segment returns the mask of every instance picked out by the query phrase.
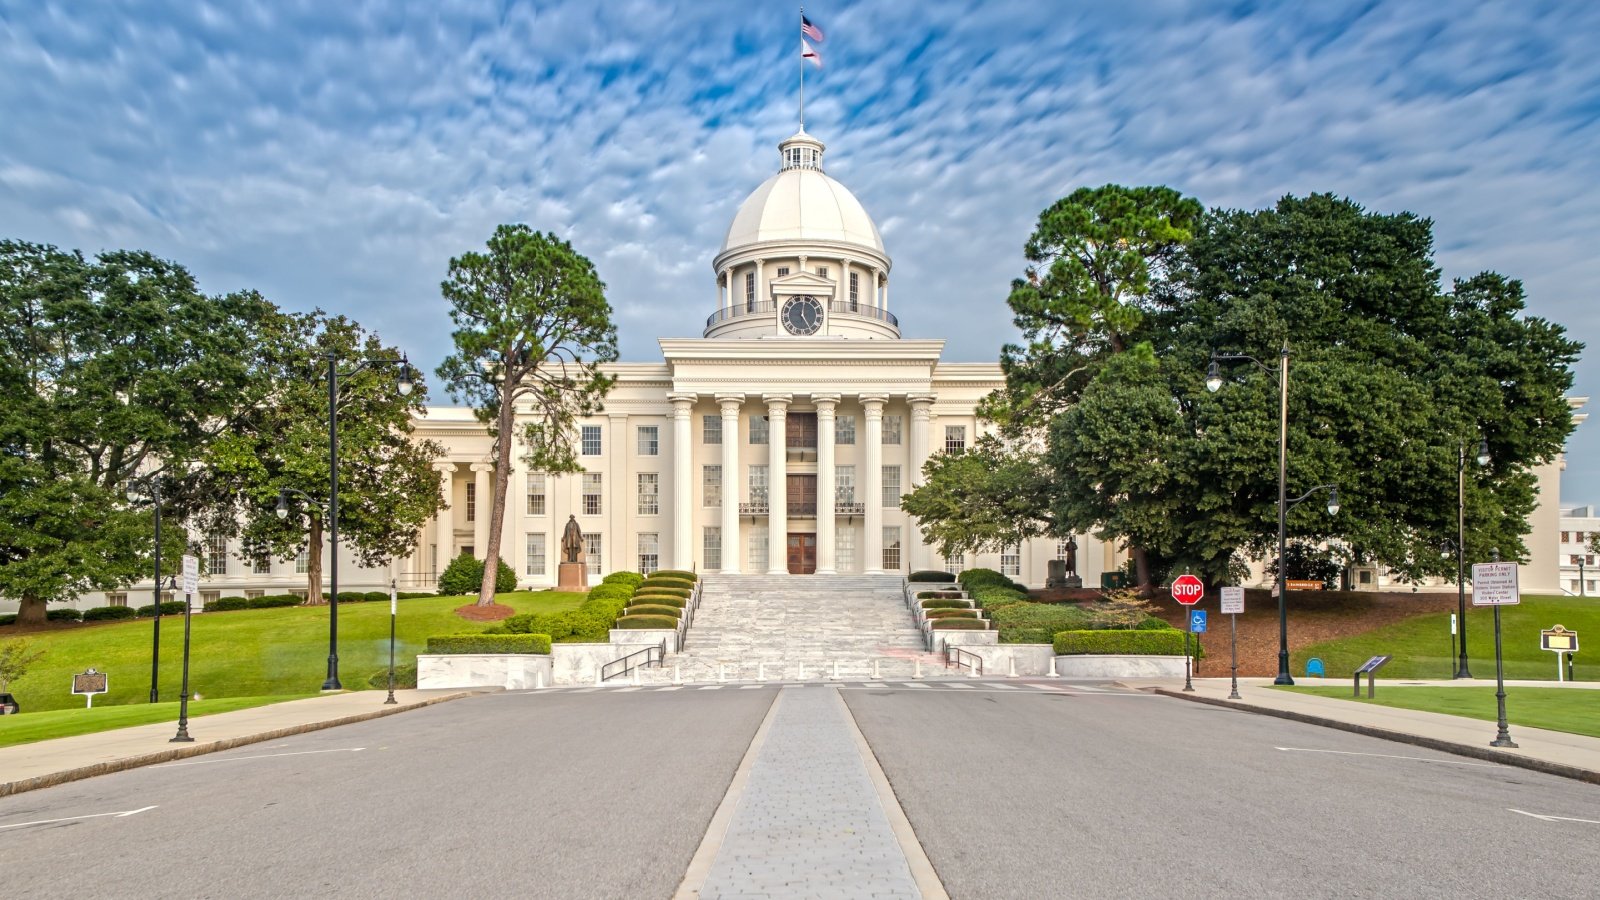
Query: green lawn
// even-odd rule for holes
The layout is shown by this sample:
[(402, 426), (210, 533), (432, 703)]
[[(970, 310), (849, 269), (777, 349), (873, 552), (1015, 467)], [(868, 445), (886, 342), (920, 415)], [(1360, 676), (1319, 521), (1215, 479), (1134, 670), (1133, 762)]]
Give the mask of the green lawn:
[[(328, 606), (207, 613), (193, 616), (190, 689), (208, 698), (236, 698), (299, 695), (318, 692), (325, 677), (329, 630)], [(91, 666), (109, 675), (109, 694), (96, 697), (95, 707), (147, 702), (149, 694), (153, 619), (85, 625), (65, 630), (21, 635), (33, 648), (47, 650), (47, 655), (10, 688), (25, 712), (5, 720), (25, 719), (37, 711), (82, 707), (84, 698), (70, 694), (70, 676)], [(387, 668), (389, 604), (381, 602), (339, 604), (339, 651), (341, 682), (348, 689), (367, 689), (369, 676)], [(398, 608), (396, 664), (410, 663), (432, 635), (478, 632), (492, 624), (463, 620), (452, 611), (474, 600), (470, 597), (403, 599)], [(176, 698), (180, 692), (183, 617), (165, 615), (161, 621), (161, 698)], [(511, 592), (496, 599), (520, 612), (556, 612), (578, 607), (584, 594), (548, 592)], [(15, 629), (0, 627), (0, 642), (11, 638)]]
[[(87, 708), (62, 709), (0, 717), (0, 747), (160, 722), (174, 723), (174, 734), (180, 706), (176, 701)], [(207, 698), (189, 703), (189, 717), (193, 718), (296, 699), (315, 694), (302, 694), (297, 696)]]
[[(1291, 655), (1293, 674), (1299, 678), (1309, 657), (1322, 658), (1329, 678), (1345, 678), (1371, 656), (1389, 654), (1395, 658), (1380, 672), (1381, 679), (1448, 678), (1455, 672), (1450, 656), (1449, 613), (1421, 615), (1390, 626), (1294, 651)], [(1580, 633), (1580, 642), (1594, 648), (1575, 657), (1576, 680), (1600, 680), (1600, 598), (1528, 596), (1518, 605), (1501, 608), (1505, 673), (1507, 679), (1556, 680), (1556, 654), (1540, 649), (1539, 632), (1559, 624)], [(1486, 607), (1472, 607), (1469, 600), (1467, 619), (1469, 664), (1473, 677), (1494, 678), (1493, 610)], [(1294, 630), (1293, 612), (1288, 626)]]
[[(1600, 692), (1588, 689), (1507, 687), (1507, 720), (1512, 724), (1590, 736), (1600, 738)], [(1469, 717), (1494, 722), (1498, 716), (1495, 689), (1491, 687), (1414, 687), (1389, 685), (1379, 682), (1374, 700), (1366, 700), (1364, 684), (1362, 696), (1358, 701), (1353, 698), (1350, 686), (1298, 686), (1279, 688), (1358, 702)]]

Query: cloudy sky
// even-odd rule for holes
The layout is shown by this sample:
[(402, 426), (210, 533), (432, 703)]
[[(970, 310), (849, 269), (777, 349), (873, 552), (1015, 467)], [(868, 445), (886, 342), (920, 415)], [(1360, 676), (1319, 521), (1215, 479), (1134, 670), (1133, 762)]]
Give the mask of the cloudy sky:
[[(0, 0), (0, 235), (83, 249), (144, 248), (189, 265), (209, 293), (256, 287), (283, 307), (347, 312), (431, 368), (448, 352), (448, 318), (437, 288), (451, 256), (480, 246), (499, 222), (522, 222), (563, 235), (596, 262), (618, 312), (624, 359), (658, 359), (657, 336), (696, 336), (715, 299), (710, 261), (740, 200), (778, 166), (775, 143), (796, 129), (797, 13), (793, 3), (580, 0), (568, 2), (73, 2)], [(1188, 3), (1173, 1), (812, 2), (807, 14), (825, 31), (825, 70), (807, 76), (807, 128), (829, 144), (828, 171), (855, 192), (877, 220), (896, 263), (891, 303), (909, 337), (946, 337), (949, 360), (992, 360), (1012, 332), (1003, 302), (1037, 212), (1080, 185), (1169, 184), (1213, 206), (1263, 207), (1285, 193), (1335, 191), (1380, 211), (1410, 210), (1435, 219), (1439, 258), (1448, 279), (1492, 268), (1526, 281), (1532, 308), (1600, 351), (1600, 53), (1600, 4), (1573, 2)], [(1600, 502), (1600, 418), (1574, 436), (1563, 493), (1567, 503)], [(1576, 393), (1600, 393), (1600, 361), (1580, 365)]]

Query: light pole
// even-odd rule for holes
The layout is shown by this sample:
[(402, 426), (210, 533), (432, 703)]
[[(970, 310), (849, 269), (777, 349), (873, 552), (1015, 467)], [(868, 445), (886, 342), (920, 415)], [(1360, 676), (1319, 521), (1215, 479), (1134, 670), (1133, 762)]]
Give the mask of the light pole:
[(148, 497), (154, 512), (154, 580), (153, 584), (154, 602), (150, 703), (158, 703), (159, 646), (161, 615), (161, 547), (162, 500), (158, 478), (152, 476), (129, 482), (127, 493), (130, 499), (137, 497), (141, 491)]
[(395, 580), (391, 579), (390, 599), (391, 623), (389, 643), (388, 693), (385, 705), (397, 704), (394, 694), (395, 678), (395, 647), (397, 608), (397, 594)]
[[(184, 635), (180, 709), (177, 734), (168, 742), (194, 742), (187, 729), (187, 707), (190, 695), (189, 678), (190, 662), (192, 603), (194, 598), (186, 592), (184, 596)], [(169, 587), (176, 592), (177, 586), (175, 576), (169, 576), (174, 581)]]
[[(1456, 679), (1471, 679), (1468, 662), (1466, 620), (1466, 605), (1464, 589), (1464, 511), (1465, 505), (1464, 496), (1465, 474), (1468, 458), (1465, 451), (1465, 442), (1458, 442), (1458, 533), (1454, 542), (1457, 566), (1459, 638), (1457, 670), (1452, 677)], [(1480, 467), (1487, 466), (1491, 459), (1486, 440), (1481, 438), (1475, 460)]]
[(1286, 341), (1280, 349), (1278, 368), (1276, 372), (1256, 358), (1243, 354), (1212, 352), (1204, 385), (1213, 394), (1221, 388), (1222, 380), (1219, 363), (1223, 361), (1249, 361), (1268, 374), (1275, 374), (1280, 390), (1278, 493), (1278, 559), (1277, 586), (1280, 624), (1277, 685), (1290, 685), (1294, 683), (1290, 672), (1286, 617), (1286, 519), (1288, 508), (1324, 488), (1332, 490), (1328, 509), (1331, 514), (1338, 514), (1337, 487), (1332, 485), (1320, 485), (1293, 501), (1288, 500), (1286, 487), (1287, 405), (1289, 382), (1289, 348)]

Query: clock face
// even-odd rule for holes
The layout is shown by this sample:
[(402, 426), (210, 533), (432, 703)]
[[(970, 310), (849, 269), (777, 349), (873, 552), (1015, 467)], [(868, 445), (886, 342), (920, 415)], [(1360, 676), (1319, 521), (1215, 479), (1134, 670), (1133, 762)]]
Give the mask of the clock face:
[(785, 328), (792, 334), (804, 335), (814, 334), (820, 327), (822, 319), (822, 307), (820, 302), (811, 296), (797, 296), (786, 301), (781, 310), (781, 320)]

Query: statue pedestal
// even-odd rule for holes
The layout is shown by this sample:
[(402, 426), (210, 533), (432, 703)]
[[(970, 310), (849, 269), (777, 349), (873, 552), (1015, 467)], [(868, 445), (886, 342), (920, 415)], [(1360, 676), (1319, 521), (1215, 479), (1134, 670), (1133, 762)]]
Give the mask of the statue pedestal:
[(583, 592), (587, 590), (587, 567), (585, 563), (577, 562), (563, 562), (558, 565), (558, 590), (565, 591)]

